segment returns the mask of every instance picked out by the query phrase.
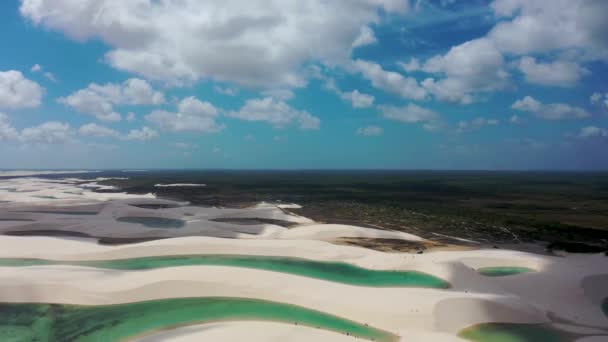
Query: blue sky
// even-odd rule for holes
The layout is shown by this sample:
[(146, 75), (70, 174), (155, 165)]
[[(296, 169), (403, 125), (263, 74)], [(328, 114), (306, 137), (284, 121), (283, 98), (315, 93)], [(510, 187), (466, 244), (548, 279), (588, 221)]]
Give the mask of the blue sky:
[(537, 0), (462, 1), (458, 0), (398, 0), (306, 1), (262, 0), (250, 1), (140, 0), (119, 2), (108, 0), (24, 0), (0, 2), (0, 38), (3, 43), (0, 65), (0, 168), (174, 168), (335, 169), (345, 168), (420, 169), (559, 169), (596, 170), (608, 168), (608, 82), (608, 26), (601, 13), (608, 13), (608, 1)]

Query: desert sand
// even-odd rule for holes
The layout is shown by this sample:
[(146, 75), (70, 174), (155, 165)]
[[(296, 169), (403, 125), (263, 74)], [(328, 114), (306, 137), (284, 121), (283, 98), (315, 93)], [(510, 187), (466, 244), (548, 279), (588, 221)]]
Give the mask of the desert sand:
[[(107, 260), (153, 256), (212, 255), (274, 256), (347, 263), (372, 270), (395, 270), (424, 272), (449, 282), (450, 289), (357, 286), (291, 274), (250, 268), (206, 265), (173, 267), (144, 270), (114, 270), (80, 266), (59, 265), (0, 267), (0, 302), (11, 303), (29, 302), (92, 305), (120, 304), (166, 298), (195, 297), (227, 297), (252, 298), (297, 305), (341, 317), (394, 333), (403, 341), (466, 341), (457, 335), (462, 329), (482, 323), (511, 323), (544, 324), (563, 332), (574, 333), (580, 341), (602, 340), (608, 333), (608, 317), (602, 312), (601, 305), (608, 295), (608, 259), (603, 255), (569, 255), (564, 258), (504, 250), (435, 251), (422, 254), (390, 253), (334, 244), (332, 240), (347, 237), (384, 238), (424, 242), (422, 238), (406, 233), (342, 225), (321, 224), (284, 210), (297, 205), (261, 203), (251, 208), (240, 209), (195, 207), (184, 203), (155, 199), (153, 194), (142, 196), (119, 193), (97, 193), (92, 191), (100, 180), (71, 178), (65, 179), (20, 178), (0, 181), (0, 228), (4, 232), (47, 230), (78, 232), (94, 237), (162, 237), (166, 239), (116, 246), (98, 245), (95, 240), (85, 241), (45, 236), (0, 236), (0, 258), (33, 258), (63, 261)], [(354, 341), (353, 337), (319, 329), (274, 322), (248, 321), (232, 321), (202, 324), (154, 333), (139, 338), (140, 341), (237, 341)], [(125, 217), (153, 217), (183, 221), (183, 226), (176, 228), (148, 227), (140, 223), (116, 221)], [(533, 272), (491, 278), (478, 273), (478, 269), (487, 267), (526, 267)], [(289, 222), (290, 227), (262, 222), (243, 222), (233, 219), (267, 219)], [(145, 209), (146, 205), (163, 204), (162, 209)]]

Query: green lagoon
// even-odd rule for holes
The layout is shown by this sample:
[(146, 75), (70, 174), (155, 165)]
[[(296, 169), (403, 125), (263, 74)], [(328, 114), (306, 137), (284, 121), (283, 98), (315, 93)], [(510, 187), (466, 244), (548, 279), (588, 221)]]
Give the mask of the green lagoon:
[(540, 324), (495, 323), (483, 323), (465, 329), (460, 332), (459, 336), (467, 340), (478, 342), (567, 342), (574, 341), (577, 336), (554, 329), (546, 325)]
[(388, 332), (332, 315), (309, 309), (292, 305), (253, 299), (237, 298), (207, 297), (209, 298), (186, 298), (159, 300), (104, 306), (62, 305), (54, 304), (0, 304), (0, 340), (4, 342), (31, 342), (36, 341), (57, 342), (77, 341), (81, 342), (96, 341), (122, 341), (146, 334), (177, 327), (219, 321), (261, 320), (297, 324), (351, 335), (363, 339), (388, 342), (397, 340), (396, 336)]
[(251, 268), (292, 274), (353, 285), (379, 287), (417, 287), (445, 289), (450, 287), (449, 283), (437, 277), (425, 273), (414, 271), (398, 271), (372, 270), (341, 262), (325, 262), (296, 258), (261, 256), (223, 255), (185, 255), (183, 256), (158, 256), (124, 259), (89, 261), (59, 261), (40, 259), (0, 259), (0, 267), (16, 267), (46, 265), (70, 265), (122, 270), (141, 270), (182, 266), (205, 265)]
[(481, 275), (492, 277), (497, 277), (506, 276), (525, 273), (534, 272), (534, 270), (529, 268), (523, 267), (484, 267), (486, 268), (481, 268), (477, 270)]

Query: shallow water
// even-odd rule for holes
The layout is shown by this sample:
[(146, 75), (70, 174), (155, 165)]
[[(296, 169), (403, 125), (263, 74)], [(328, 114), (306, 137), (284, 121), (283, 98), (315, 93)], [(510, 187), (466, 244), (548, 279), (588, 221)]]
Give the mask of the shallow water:
[(360, 338), (378, 341), (396, 341), (396, 336), (388, 332), (339, 317), (302, 307), (287, 304), (244, 298), (229, 298), (211, 297), (209, 298), (185, 298), (160, 300), (103, 306), (60, 305), (54, 304), (20, 304), (8, 303), (0, 304), (0, 340), (4, 342), (47, 341), (52, 342), (75, 341), (120, 341), (161, 330), (187, 325), (216, 321), (261, 320), (303, 325), (355, 336)]
[(559, 331), (546, 325), (538, 324), (497, 323), (483, 323), (465, 329), (460, 332), (458, 336), (470, 341), (479, 342), (566, 342), (573, 341), (577, 336), (566, 332)]
[(115, 221), (122, 222), (140, 224), (146, 227), (151, 228), (157, 228), (174, 229), (181, 228), (185, 225), (185, 221), (177, 219), (158, 217), (123, 217), (115, 219), (117, 220)]
[(529, 268), (523, 267), (484, 267), (486, 268), (481, 268), (476, 271), (485, 276), (493, 277), (497, 277), (506, 276), (525, 273), (534, 272), (534, 270)]
[(180, 266), (207, 265), (252, 268), (292, 274), (354, 285), (381, 287), (388, 287), (392, 286), (403, 287), (449, 288), (449, 283), (432, 275), (414, 271), (394, 271), (372, 270), (341, 262), (323, 262), (297, 258), (258, 256), (224, 255), (187, 255), (185, 256), (159, 256), (125, 259), (90, 261), (56, 261), (40, 259), (0, 259), (0, 266), (8, 266), (12, 267), (21, 266), (68, 264), (72, 265), (125, 270), (138, 270)]
[(19, 213), (36, 213), (49, 214), (70, 215), (84, 215), (82, 216), (89, 215), (96, 215), (99, 213), (95, 212), (75, 211), (55, 211), (41, 210), (35, 211), (37, 210), (34, 210), (30, 211), (14, 211), (12, 212)]

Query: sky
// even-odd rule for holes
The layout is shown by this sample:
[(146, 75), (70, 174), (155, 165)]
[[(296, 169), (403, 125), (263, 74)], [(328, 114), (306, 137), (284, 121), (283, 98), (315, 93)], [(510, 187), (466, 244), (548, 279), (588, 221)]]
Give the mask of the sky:
[(608, 1), (598, 0), (230, 0), (20, 0), (0, 1), (0, 169), (132, 168), (269, 169), (361, 169), (608, 170), (608, 70)]

